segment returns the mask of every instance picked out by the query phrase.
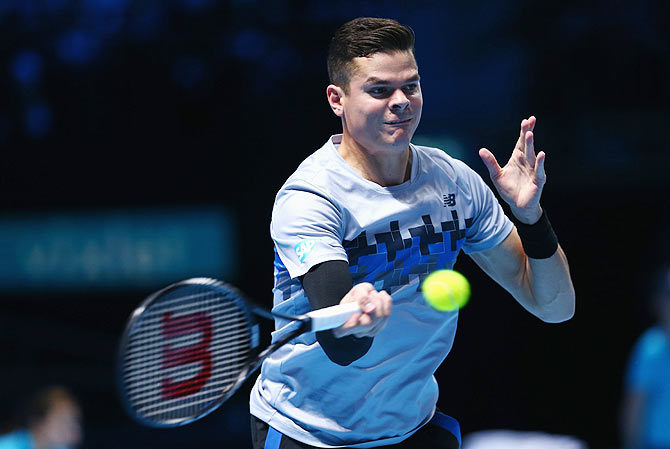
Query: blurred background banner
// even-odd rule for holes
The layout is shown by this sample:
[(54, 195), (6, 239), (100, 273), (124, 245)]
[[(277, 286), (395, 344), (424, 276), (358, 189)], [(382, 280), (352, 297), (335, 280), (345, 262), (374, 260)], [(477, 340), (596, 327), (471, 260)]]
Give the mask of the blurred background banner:
[(47, 295), (51, 290), (123, 290), (160, 287), (177, 279), (200, 276), (216, 276), (232, 279), (235, 274), (235, 221), (219, 208), (181, 209), (167, 210), (133, 210), (106, 212), (38, 213), (0, 217), (0, 246), (2, 253), (0, 260), (0, 290), (18, 293), (37, 291)]
[(437, 146), (467, 163), (489, 181), (476, 150), (486, 146), (503, 162), (511, 152), (523, 117), (537, 115), (536, 148), (546, 152), (547, 181), (542, 200), (570, 262), (577, 297), (577, 313), (568, 323), (548, 326), (529, 315), (463, 255), (455, 267), (471, 280), (473, 297), (461, 313), (454, 349), (435, 375), (441, 386), (440, 409), (460, 420), (464, 434), (484, 429), (508, 429), (574, 436), (596, 449), (619, 446), (619, 417), (626, 362), (637, 337), (650, 325), (649, 290), (653, 269), (668, 255), (670, 132), (670, 16), (667, 0), (569, 2), (512, 0), (503, 1), (143, 0), (0, 0), (0, 343), (2, 355), (0, 422), (10, 423), (12, 406), (38, 386), (55, 383), (68, 387), (78, 397), (84, 417), (82, 448), (174, 448), (249, 447), (247, 393), (196, 424), (172, 431), (145, 430), (129, 420), (117, 400), (113, 376), (117, 339), (131, 310), (156, 287), (192, 276), (211, 276), (233, 283), (261, 304), (270, 306), (274, 258), (268, 226), (275, 193), (300, 162), (342, 128), (326, 103), (326, 51), (332, 34), (343, 22), (358, 16), (391, 17), (413, 27), (425, 106), (415, 143)]

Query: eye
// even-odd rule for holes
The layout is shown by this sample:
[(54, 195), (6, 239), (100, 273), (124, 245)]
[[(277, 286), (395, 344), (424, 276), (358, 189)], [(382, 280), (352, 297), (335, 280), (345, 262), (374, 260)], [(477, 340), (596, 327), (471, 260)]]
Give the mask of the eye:
[(375, 87), (368, 90), (369, 93), (374, 96), (382, 96), (387, 94), (388, 92), (388, 88), (386, 87)]
[(404, 89), (406, 92), (410, 92), (410, 93), (414, 92), (418, 90), (418, 83), (413, 83), (405, 86)]

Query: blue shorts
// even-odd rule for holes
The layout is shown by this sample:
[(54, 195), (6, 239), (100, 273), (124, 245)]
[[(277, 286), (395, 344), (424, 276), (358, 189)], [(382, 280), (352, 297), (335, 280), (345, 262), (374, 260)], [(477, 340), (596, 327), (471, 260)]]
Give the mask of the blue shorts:
[[(437, 411), (432, 419), (408, 439), (400, 443), (383, 447), (398, 449), (459, 449), (461, 445), (460, 427), (458, 421), (451, 417)], [(252, 449), (320, 449), (292, 439), (282, 434), (263, 421), (251, 415)]]

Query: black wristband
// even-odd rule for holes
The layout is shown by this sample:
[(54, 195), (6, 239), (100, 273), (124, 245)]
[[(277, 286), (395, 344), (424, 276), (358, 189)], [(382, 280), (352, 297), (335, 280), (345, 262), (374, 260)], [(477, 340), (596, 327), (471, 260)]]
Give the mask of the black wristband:
[(514, 221), (525, 252), (529, 258), (538, 259), (545, 259), (554, 255), (558, 247), (558, 240), (544, 209), (542, 215), (535, 224), (530, 225), (522, 223), (514, 217)]

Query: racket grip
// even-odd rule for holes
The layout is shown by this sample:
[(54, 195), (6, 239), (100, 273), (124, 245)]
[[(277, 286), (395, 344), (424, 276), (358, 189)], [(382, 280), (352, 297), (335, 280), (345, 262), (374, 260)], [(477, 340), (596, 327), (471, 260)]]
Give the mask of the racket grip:
[(343, 324), (353, 315), (362, 312), (357, 302), (351, 302), (320, 309), (307, 313), (306, 315), (311, 318), (311, 331), (315, 332), (332, 329), (340, 326)]

